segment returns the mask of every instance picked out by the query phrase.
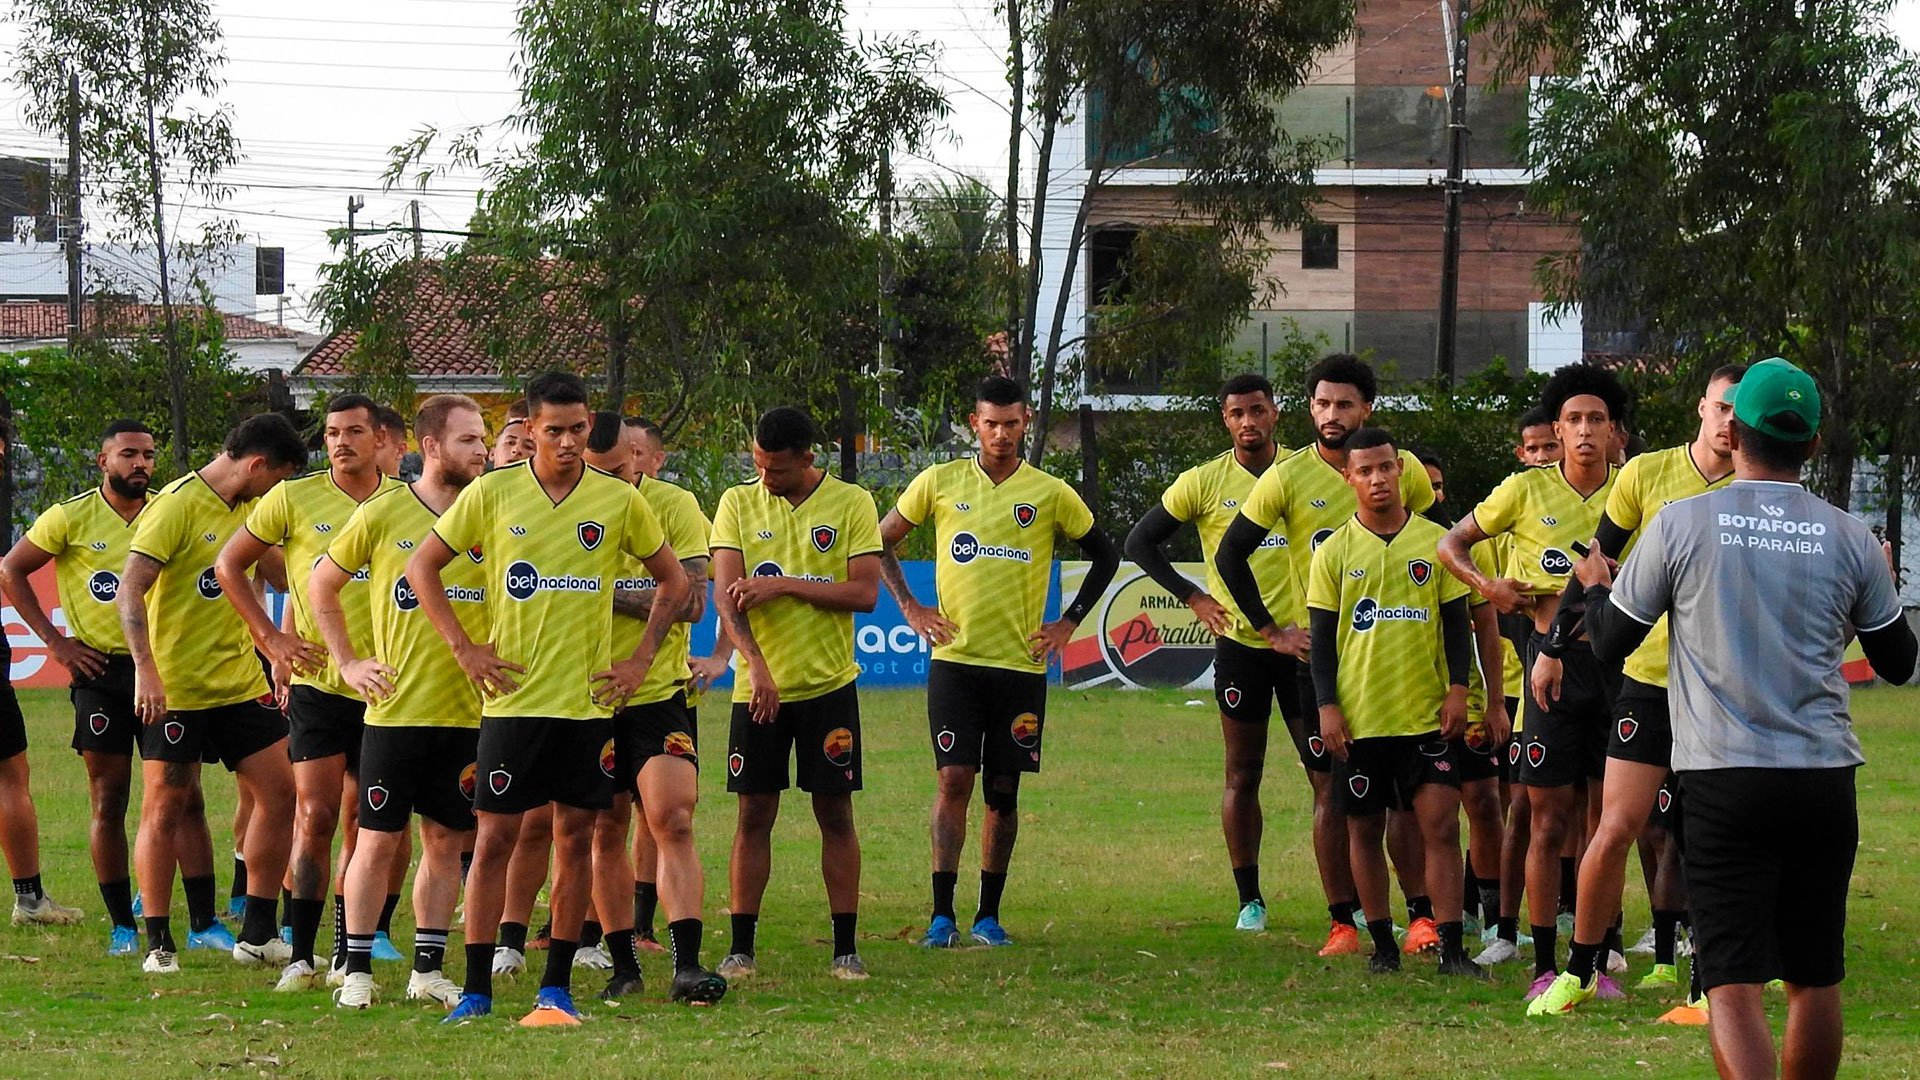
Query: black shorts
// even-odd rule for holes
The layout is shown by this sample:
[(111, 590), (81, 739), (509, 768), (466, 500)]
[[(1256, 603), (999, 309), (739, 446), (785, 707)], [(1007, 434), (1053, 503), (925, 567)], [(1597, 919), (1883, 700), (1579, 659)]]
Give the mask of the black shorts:
[(310, 686), (294, 685), (289, 688), (287, 707), (290, 759), (296, 763), (345, 754), (348, 772), (358, 772), (366, 703), (358, 698), (339, 695)]
[(269, 694), (262, 697), (205, 709), (168, 712), (162, 721), (145, 725), (140, 753), (145, 760), (181, 763), (222, 762), (230, 773), (249, 757), (288, 738), (287, 717), (272, 705)]
[[(1522, 747), (1514, 759), (1518, 770), (1514, 782), (1536, 787), (1560, 787), (1602, 777), (1619, 676), (1606, 674), (1586, 642), (1571, 645), (1564, 655), (1560, 695), (1550, 711), (1541, 709), (1530, 689), (1525, 695), (1523, 735), (1515, 741)], [(1542, 638), (1536, 633), (1524, 657), (1529, 674)]]
[(616, 712), (613, 718), (616, 770), (614, 780), (616, 792), (637, 795), (637, 779), (640, 771), (652, 757), (665, 755), (681, 758), (698, 767), (696, 715), (687, 705), (684, 692), (677, 691), (670, 699), (627, 707)]
[(1304, 768), (1314, 772), (1329, 773), (1333, 771), (1334, 763), (1320, 734), (1318, 700), (1309, 665), (1296, 661), (1296, 709), (1293, 713), (1283, 712), (1299, 761)]
[(1607, 757), (1667, 769), (1670, 764), (1673, 736), (1668, 691), (1664, 688), (1624, 678), (1613, 711), (1614, 720), (1607, 748)]
[(818, 697), (798, 702), (782, 702), (773, 721), (763, 724), (753, 722), (747, 704), (735, 702), (732, 707), (727, 764), (727, 791), (739, 794), (762, 794), (783, 791), (789, 786), (788, 759), (795, 759), (794, 771), (801, 790), (814, 794), (843, 794), (862, 789), (862, 740), (856, 684), (851, 683)]
[(1678, 833), (1681, 816), (1680, 788), (1676, 774), (1669, 771), (1657, 792), (1651, 819), (1651, 823), (1667, 830), (1671, 836)]
[(612, 718), (482, 717), (477, 744), (475, 810), (516, 815), (554, 802), (575, 808), (597, 810), (612, 806), (615, 765)]
[(1684, 862), (1696, 953), (1705, 989), (1734, 984), (1761, 984), (1776, 978), (1804, 987), (1832, 986), (1845, 978), (1844, 939), (1847, 894), (1859, 836), (1854, 767), (1826, 769), (1728, 769), (1684, 772), (1679, 777), (1685, 796)]
[(134, 709), (134, 666), (130, 655), (108, 655), (106, 667), (99, 676), (89, 679), (75, 676), (69, 689), (75, 717), (71, 748), (76, 751), (131, 756), (140, 739), (142, 724)]
[(25, 752), (28, 746), (24, 718), (15, 692), (9, 680), (0, 699), (0, 760), (5, 760)]
[(1254, 648), (1225, 637), (1215, 639), (1213, 678), (1216, 701), (1221, 715), (1239, 722), (1268, 723), (1275, 703), (1289, 724), (1301, 713), (1301, 701), (1298, 687), (1299, 661), (1264, 646)]
[(960, 765), (996, 777), (1040, 770), (1047, 691), (1045, 673), (1023, 672), (933, 659), (929, 670), (927, 691), (929, 731), (937, 769)]
[[(1507, 775), (1509, 750), (1512, 740), (1494, 741), (1482, 724), (1470, 725), (1456, 748), (1461, 783), (1475, 782), (1492, 779), (1505, 779)], [(1510, 722), (1519, 707), (1517, 698), (1504, 698)]]
[(1422, 735), (1374, 737), (1349, 742), (1347, 761), (1334, 761), (1333, 772), (1339, 809), (1348, 816), (1369, 816), (1392, 810), (1412, 810), (1414, 790), (1422, 786), (1437, 784), (1458, 789), (1461, 782), (1457, 745), (1442, 738), (1436, 732)]
[(473, 830), (479, 732), (476, 728), (367, 725), (364, 730), (360, 758), (360, 827), (380, 832), (404, 832), (412, 814), (416, 813), (452, 830)]

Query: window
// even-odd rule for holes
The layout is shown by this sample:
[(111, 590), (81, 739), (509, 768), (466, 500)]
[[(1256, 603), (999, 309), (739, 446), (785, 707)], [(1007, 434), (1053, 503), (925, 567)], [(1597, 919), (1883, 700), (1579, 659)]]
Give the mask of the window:
[(1137, 230), (1126, 228), (1112, 228), (1092, 231), (1087, 244), (1089, 266), (1090, 304), (1096, 306), (1126, 303), (1131, 291), (1130, 263), (1134, 243), (1138, 236)]
[(1301, 269), (1337, 269), (1339, 265), (1339, 228), (1336, 224), (1312, 223), (1304, 227), (1302, 236)]

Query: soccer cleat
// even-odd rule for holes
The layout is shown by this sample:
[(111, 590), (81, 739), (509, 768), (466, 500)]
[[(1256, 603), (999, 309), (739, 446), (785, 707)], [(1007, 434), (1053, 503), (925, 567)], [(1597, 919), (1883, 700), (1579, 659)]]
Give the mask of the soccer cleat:
[(1517, 947), (1504, 939), (1496, 937), (1474, 959), (1474, 963), (1483, 967), (1511, 962), (1519, 957)]
[[(1498, 923), (1488, 926), (1480, 932), (1483, 945), (1490, 945), (1494, 941), (1500, 939)], [(1533, 943), (1532, 937), (1526, 933), (1516, 931), (1515, 939), (1513, 943), (1517, 948), (1530, 947)]]
[(1481, 922), (1480, 917), (1476, 914), (1463, 915), (1463, 937), (1483, 934), (1486, 929)]
[(628, 975), (615, 971), (599, 995), (602, 1001), (617, 1004), (621, 998), (640, 995), (644, 990), (643, 978), (639, 974)]
[(1628, 962), (1625, 956), (1616, 950), (1609, 950), (1606, 957), (1605, 974), (1624, 974), (1628, 969)]
[(376, 931), (374, 938), (371, 955), (373, 960), (391, 962), (407, 960), (407, 956), (403, 955), (393, 943), (387, 931)]
[(283, 924), (278, 928), (277, 935), (281, 941), (291, 947), (292, 941), (292, 929), (290, 925)]
[(1473, 961), (1462, 956), (1455, 959), (1440, 959), (1437, 970), (1440, 976), (1462, 976), (1486, 981), (1491, 977), (1486, 969)]
[(1627, 950), (1628, 955), (1653, 955), (1656, 950), (1656, 931), (1650, 926), (1641, 936), (1636, 943)]
[(1545, 972), (1538, 975), (1530, 985), (1522, 999), (1528, 1002), (1532, 1002), (1549, 988), (1558, 976), (1558, 972)]
[(329, 967), (325, 978), (326, 986), (337, 988), (344, 985), (347, 972), (344, 958), (334, 957), (329, 962)]
[(1264, 903), (1258, 899), (1242, 905), (1235, 926), (1236, 930), (1250, 932), (1265, 932), (1267, 928), (1267, 916)]
[(111, 957), (136, 955), (139, 950), (139, 937), (137, 928), (129, 926), (116, 926), (112, 928), (107, 955)]
[[(232, 958), (242, 966), (283, 967), (292, 961), (292, 948), (276, 938), (269, 938), (266, 942), (259, 944), (236, 942), (231, 951)], [(226, 932), (216, 924), (216, 928)]]
[(521, 951), (507, 946), (496, 946), (492, 963), (492, 975), (510, 977), (523, 973), (526, 969), (525, 954)]
[(1676, 964), (1656, 964), (1636, 985), (1636, 989), (1645, 990), (1671, 988), (1677, 986), (1677, 975)]
[(136, 890), (132, 898), (131, 909), (132, 916), (137, 920), (144, 918), (144, 907), (142, 894)]
[(705, 1006), (717, 1003), (724, 997), (728, 988), (727, 981), (718, 975), (701, 968), (696, 967), (679, 970), (675, 973), (670, 989), (670, 1000), (694, 1006)]
[(442, 1021), (443, 1024), (461, 1025), (491, 1015), (492, 1009), (492, 1001), (489, 995), (463, 993), (455, 1006)]
[(79, 909), (60, 904), (44, 893), (32, 901), (17, 896), (10, 920), (14, 926), (33, 925), (73, 925), (81, 922), (85, 914)]
[(1359, 933), (1350, 923), (1332, 923), (1325, 945), (1319, 950), (1318, 955), (1322, 957), (1356, 954), (1361, 951)]
[(283, 969), (275, 988), (275, 992), (296, 992), (316, 989), (322, 979), (309, 960), (302, 959), (290, 962)]
[(719, 975), (730, 983), (753, 978), (757, 973), (757, 965), (752, 954), (735, 953), (725, 957), (716, 970)]
[[(189, 933), (186, 946), (188, 950), (206, 950), (233, 953), (236, 943), (230, 930), (217, 922), (205, 930)], [(279, 966), (286, 961), (283, 960), (273, 966)]]
[(352, 972), (347, 974), (344, 984), (333, 992), (334, 1002), (337, 1008), (348, 1009), (366, 1009), (372, 1004), (376, 997), (375, 985), (371, 974), (363, 972)]
[(1583, 986), (1579, 978), (1571, 973), (1559, 973), (1538, 996), (1532, 998), (1526, 1013), (1528, 1017), (1569, 1015), (1579, 1006), (1594, 999), (1597, 994), (1597, 977), (1593, 985)]
[(551, 924), (549, 923), (540, 927), (533, 935), (528, 945), (528, 950), (548, 950), (551, 946)]
[(569, 990), (563, 987), (544, 986), (538, 992), (534, 1009), (519, 1021), (522, 1027), (578, 1026), (583, 1020), (574, 1005)]
[(1571, 911), (1562, 911), (1557, 914), (1555, 922), (1558, 935), (1571, 941), (1575, 928), (1575, 917)]
[(449, 979), (439, 969), (431, 972), (411, 972), (405, 996), (407, 1001), (428, 1001), (438, 1004), (444, 1009), (451, 1009), (458, 1005), (463, 996), (461, 986)]
[(1376, 951), (1369, 957), (1368, 968), (1370, 974), (1387, 974), (1396, 973), (1401, 970), (1401, 962), (1399, 954), (1391, 951)]
[(224, 913), (224, 917), (231, 921), (240, 921), (244, 919), (246, 906), (246, 900), (244, 896), (231, 897)]
[(950, 916), (940, 915), (933, 917), (920, 942), (921, 947), (934, 948), (952, 948), (958, 945), (960, 936), (955, 922)]
[(831, 976), (843, 980), (866, 980), (869, 976), (862, 960), (857, 953), (833, 957), (829, 972)]
[(663, 953), (667, 951), (665, 946), (661, 944), (653, 933), (649, 932), (643, 935), (637, 935), (635, 941), (637, 950), (642, 952)]
[(1008, 946), (1014, 943), (995, 917), (984, 917), (976, 920), (970, 931), (970, 937), (977, 943), (991, 947)]
[(1707, 998), (1703, 997), (1675, 1007), (1659, 1017), (1656, 1022), (1684, 1026), (1707, 1026), (1710, 1012)]
[(153, 974), (178, 974), (180, 969), (175, 952), (157, 948), (149, 951), (142, 964), (143, 972)]
[(1687, 958), (1693, 955), (1693, 946), (1691, 935), (1684, 930), (1676, 932), (1675, 953), (1676, 958)]
[(1625, 998), (1626, 994), (1617, 981), (1605, 972), (1601, 972), (1596, 975), (1595, 986), (1596, 997), (1600, 1000), (1621, 1000)]
[(1411, 921), (1403, 940), (1402, 949), (1406, 954), (1412, 955), (1438, 948), (1440, 944), (1436, 925), (1433, 919), (1422, 916)]
[(612, 959), (602, 946), (596, 945), (576, 949), (572, 963), (572, 967), (590, 970), (611, 970), (613, 966)]

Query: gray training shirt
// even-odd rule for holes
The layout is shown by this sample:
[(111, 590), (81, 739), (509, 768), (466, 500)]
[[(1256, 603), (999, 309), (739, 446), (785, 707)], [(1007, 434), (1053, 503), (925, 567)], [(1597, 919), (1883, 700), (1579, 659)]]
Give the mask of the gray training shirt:
[(1866, 524), (1792, 483), (1740, 480), (1721, 490), (1670, 503), (1648, 524), (1610, 597), (1616, 609), (1645, 625), (1670, 613), (1669, 675), (1674, 735), (1672, 767), (1677, 771), (1735, 768), (1831, 768), (1858, 765), (1864, 760), (1848, 714), (1849, 689), (1840, 669), (1845, 648), (1858, 631), (1878, 630), (1903, 616), (1882, 548)]

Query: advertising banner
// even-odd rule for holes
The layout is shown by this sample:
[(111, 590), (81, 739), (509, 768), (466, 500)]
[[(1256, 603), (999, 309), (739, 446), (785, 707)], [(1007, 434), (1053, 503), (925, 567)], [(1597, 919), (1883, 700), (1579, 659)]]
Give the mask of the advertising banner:
[[(1070, 642), (1063, 665), (1062, 680), (1070, 689), (1107, 685), (1131, 688), (1211, 688), (1214, 635), (1183, 602), (1170, 595), (1134, 563), (1123, 562), (1112, 584)], [(1068, 595), (1076, 590), (1089, 565), (1084, 562), (1060, 563), (1060, 590)], [(1205, 567), (1198, 563), (1175, 563), (1180, 572), (1195, 581), (1205, 581)]]

